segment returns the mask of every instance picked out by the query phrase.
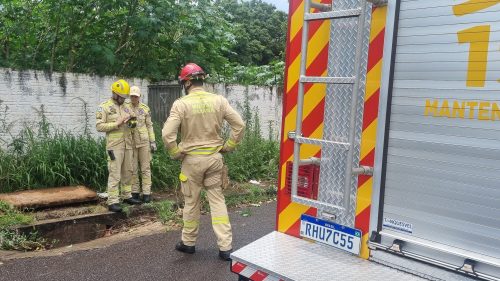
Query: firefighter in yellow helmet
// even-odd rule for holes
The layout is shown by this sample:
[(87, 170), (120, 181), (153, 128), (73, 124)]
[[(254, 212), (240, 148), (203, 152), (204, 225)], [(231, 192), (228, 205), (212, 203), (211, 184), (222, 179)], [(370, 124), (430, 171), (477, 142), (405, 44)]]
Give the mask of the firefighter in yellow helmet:
[(133, 169), (132, 164), (133, 149), (131, 132), (129, 127), (133, 126), (133, 122), (129, 122), (131, 115), (130, 103), (124, 103), (130, 93), (130, 88), (128, 84), (125, 80), (120, 79), (112, 84), (112, 97), (99, 105), (96, 114), (96, 127), (97, 131), (106, 133), (106, 147), (108, 159), (108, 170), (109, 174), (107, 187), (108, 199), (107, 203), (109, 211), (118, 212), (122, 210), (120, 206), (120, 195), (124, 202), (130, 204), (140, 204), (141, 202), (132, 198), (131, 191), (131, 181)]
[[(165, 145), (172, 158), (182, 160), (181, 173), (179, 177), (181, 184), (181, 190), (184, 196), (183, 227), (181, 241), (175, 246), (176, 250), (190, 254), (194, 253), (198, 233), (200, 217), (200, 195), (203, 188), (205, 189), (210, 206), (213, 229), (217, 237), (217, 242), (219, 249), (219, 257), (224, 260), (229, 260), (232, 249), (232, 232), (222, 189), (223, 157), (220, 152), (228, 152), (233, 150), (242, 138), (245, 126), (241, 117), (229, 104), (226, 98), (205, 91), (203, 87), (205, 76), (203, 69), (194, 63), (189, 63), (181, 71), (179, 80), (187, 95), (175, 101), (172, 106), (169, 116), (163, 127), (162, 136)], [(231, 133), (229, 138), (226, 142), (221, 136), (224, 119), (228, 122), (231, 128)], [(176, 143), (177, 134), (180, 127), (181, 139), (179, 144)]]
[(140, 101), (141, 93), (140, 88), (136, 86), (132, 86), (130, 90), (131, 109), (137, 119), (137, 126), (132, 130), (134, 143), (133, 156), (133, 171), (134, 171), (132, 179), (132, 197), (137, 200), (140, 200), (140, 190), (138, 174), (139, 167), (140, 167), (142, 182), (142, 191), (143, 195), (142, 200), (145, 204), (151, 202), (151, 170), (150, 166), (151, 156), (151, 152), (155, 152), (157, 149), (151, 116), (149, 107)]

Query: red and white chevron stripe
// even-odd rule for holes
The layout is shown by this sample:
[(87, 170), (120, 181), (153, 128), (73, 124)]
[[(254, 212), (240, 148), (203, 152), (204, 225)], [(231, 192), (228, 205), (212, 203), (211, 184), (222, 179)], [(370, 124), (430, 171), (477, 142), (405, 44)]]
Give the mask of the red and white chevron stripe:
[(235, 273), (248, 278), (253, 281), (284, 281), (280, 279), (272, 276), (265, 272), (255, 269), (240, 262), (232, 261), (231, 271)]

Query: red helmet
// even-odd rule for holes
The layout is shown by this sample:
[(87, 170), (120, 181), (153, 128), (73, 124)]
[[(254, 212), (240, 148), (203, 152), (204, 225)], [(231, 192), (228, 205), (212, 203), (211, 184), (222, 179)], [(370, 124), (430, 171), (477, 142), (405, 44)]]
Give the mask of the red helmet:
[(181, 70), (179, 77), (179, 82), (181, 82), (181, 83), (188, 80), (191, 80), (193, 76), (202, 75), (204, 76), (205, 74), (204, 70), (201, 67), (194, 63), (188, 63), (188, 64), (184, 66)]

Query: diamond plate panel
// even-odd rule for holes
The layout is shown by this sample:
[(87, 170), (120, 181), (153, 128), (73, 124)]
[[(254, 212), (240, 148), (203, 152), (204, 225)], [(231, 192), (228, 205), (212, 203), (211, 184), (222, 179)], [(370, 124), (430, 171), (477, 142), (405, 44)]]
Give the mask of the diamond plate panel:
[(313, 77), (309, 76), (309, 77), (302, 76), (300, 79), (300, 82), (309, 83), (316, 83), (337, 84), (352, 84), (356, 81), (354, 77)]
[(316, 13), (308, 13), (304, 15), (305, 20), (331, 19), (356, 16), (360, 14), (360, 9), (350, 9), (352, 10), (335, 11)]
[[(363, 35), (362, 42), (356, 42), (359, 18), (344, 18), (331, 21), (328, 66), (328, 76), (337, 77), (347, 77), (354, 76), (358, 78), (358, 98), (355, 115), (355, 140), (351, 146), (353, 150), (353, 165), (358, 166), (360, 154), (360, 142), (362, 131), (362, 124), (366, 78), (366, 69), (368, 53), (371, 12), (371, 5), (359, 0), (339, 0), (334, 2), (333, 10), (360, 8), (365, 9), (365, 18), (363, 24)], [(335, 85), (327, 85), (327, 92), (325, 100), (325, 111), (323, 135), (325, 139), (348, 138), (350, 129), (351, 105), (354, 85)], [(327, 147), (322, 147), (322, 156), (318, 200), (332, 205), (343, 206), (346, 170), (353, 167), (346, 167), (348, 154), (344, 151), (337, 150)], [(353, 175), (351, 179), (349, 208), (343, 213), (337, 213), (336, 223), (353, 227), (355, 220), (356, 197), (357, 189), (357, 176)], [(359, 73), (355, 73), (356, 49), (356, 44), (362, 44)], [(327, 210), (319, 209), (319, 213), (328, 212)]]
[(240, 249), (231, 254), (231, 258), (235, 261), (240, 262), (258, 270), (261, 270), (283, 280), (317, 281), (320, 280), (343, 280), (348, 281), (353, 280), (417, 281), (424, 280), (419, 277), (372, 262), (362, 259), (343, 251), (317, 243), (313, 243), (284, 234), (275, 231)]

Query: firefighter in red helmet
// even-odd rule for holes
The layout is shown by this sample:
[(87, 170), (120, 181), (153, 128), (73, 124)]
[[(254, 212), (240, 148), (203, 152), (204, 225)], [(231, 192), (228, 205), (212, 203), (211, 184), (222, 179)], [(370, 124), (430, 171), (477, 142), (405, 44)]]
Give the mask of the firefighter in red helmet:
[[(179, 251), (191, 254), (195, 253), (195, 246), (198, 233), (200, 217), (200, 197), (202, 189), (205, 189), (210, 206), (213, 229), (217, 237), (217, 242), (219, 249), (219, 257), (224, 260), (229, 260), (232, 247), (232, 231), (222, 190), (223, 158), (221, 152), (231, 152), (242, 139), (245, 125), (241, 117), (229, 104), (225, 97), (207, 92), (203, 87), (206, 74), (202, 68), (194, 63), (189, 63), (182, 68), (179, 77), (179, 81), (187, 95), (175, 101), (172, 106), (169, 116), (163, 127), (162, 136), (165, 145), (171, 157), (182, 161), (181, 172), (179, 176), (185, 203), (183, 211), (183, 227), (181, 241), (174, 247)], [(224, 119), (228, 122), (231, 128), (230, 139), (224, 140), (221, 133)], [(176, 142), (179, 129), (181, 134), (180, 143)]]

